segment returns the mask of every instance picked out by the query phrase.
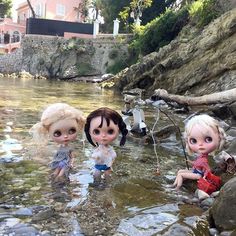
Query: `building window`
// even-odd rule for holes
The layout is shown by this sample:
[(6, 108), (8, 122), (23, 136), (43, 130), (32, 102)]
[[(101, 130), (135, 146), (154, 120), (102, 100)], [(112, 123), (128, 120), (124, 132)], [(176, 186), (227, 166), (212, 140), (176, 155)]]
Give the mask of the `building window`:
[(20, 40), (20, 33), (18, 31), (14, 31), (12, 35), (12, 40), (10, 41), (14, 43), (15, 42), (19, 42)]
[(44, 7), (42, 3), (40, 3), (36, 5), (35, 10), (36, 17), (44, 17)]
[(56, 15), (61, 16), (65, 16), (65, 6), (61, 4), (56, 4)]

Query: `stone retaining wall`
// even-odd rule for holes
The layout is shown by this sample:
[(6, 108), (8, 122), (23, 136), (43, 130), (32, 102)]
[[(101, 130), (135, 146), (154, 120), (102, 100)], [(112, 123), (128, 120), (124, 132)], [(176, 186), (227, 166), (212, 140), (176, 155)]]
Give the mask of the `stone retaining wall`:
[(21, 71), (22, 63), (22, 49), (20, 48), (21, 49), (17, 49), (13, 52), (9, 54), (0, 55), (0, 72), (3, 73), (12, 73)]
[[(31, 35), (25, 35), (21, 43), (21, 49), (13, 53), (0, 56), (1, 63), (0, 68), (0, 73), (11, 73), (15, 72), (26, 71), (33, 75), (43, 75), (41, 76), (63, 79), (92, 75), (101, 75), (106, 73), (107, 68), (115, 63), (118, 58), (123, 58), (128, 56), (128, 46), (127, 42), (131, 36), (129, 35), (115, 38), (111, 37), (106, 37), (91, 39), (80, 39), (78, 38), (66, 39), (62, 37), (53, 36)], [(110, 53), (116, 50), (116, 54), (115, 58), (110, 58)]]

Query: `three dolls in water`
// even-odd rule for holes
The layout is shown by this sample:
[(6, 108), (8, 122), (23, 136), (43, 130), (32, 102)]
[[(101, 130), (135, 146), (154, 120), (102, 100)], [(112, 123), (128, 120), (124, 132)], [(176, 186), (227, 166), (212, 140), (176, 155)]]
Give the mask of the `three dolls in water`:
[[(50, 105), (43, 111), (40, 122), (36, 123), (30, 130), (33, 136), (34, 141), (38, 144), (46, 144), (50, 139), (60, 146), (49, 166), (52, 170), (52, 176), (54, 181), (61, 181), (64, 177), (68, 178), (70, 169), (73, 167), (75, 155), (69, 144), (76, 139), (79, 132), (85, 132), (88, 142), (95, 147), (92, 154), (95, 163), (93, 172), (94, 182), (90, 184), (93, 186), (99, 186), (101, 182), (101, 177), (104, 172), (105, 180), (108, 180), (111, 174), (113, 163), (116, 157), (116, 153), (111, 145), (118, 137), (121, 133), (120, 147), (125, 144), (128, 131), (124, 122), (120, 114), (114, 110), (104, 107), (94, 110), (88, 115), (86, 119), (81, 111), (65, 103), (56, 103)], [(213, 153), (218, 150), (222, 149), (225, 141), (225, 132), (220, 126), (217, 120), (208, 115), (205, 114), (201, 115), (197, 115), (188, 120), (185, 126), (184, 137), (188, 154), (196, 154), (197, 158), (193, 161), (188, 161), (192, 166), (192, 170), (184, 169), (179, 170), (173, 185), (178, 191), (184, 180), (187, 179), (197, 180), (201, 178), (205, 178), (210, 171), (208, 160), (208, 154)]]

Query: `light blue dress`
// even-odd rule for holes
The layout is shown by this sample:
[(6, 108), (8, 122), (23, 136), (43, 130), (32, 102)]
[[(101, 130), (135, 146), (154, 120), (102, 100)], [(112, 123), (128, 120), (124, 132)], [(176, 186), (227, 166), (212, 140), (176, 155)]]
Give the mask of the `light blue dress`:
[(54, 156), (52, 162), (50, 164), (50, 168), (53, 170), (57, 168), (65, 168), (66, 172), (70, 169), (70, 167), (71, 155), (73, 150), (68, 147), (62, 146), (60, 146), (59, 150), (57, 152)]

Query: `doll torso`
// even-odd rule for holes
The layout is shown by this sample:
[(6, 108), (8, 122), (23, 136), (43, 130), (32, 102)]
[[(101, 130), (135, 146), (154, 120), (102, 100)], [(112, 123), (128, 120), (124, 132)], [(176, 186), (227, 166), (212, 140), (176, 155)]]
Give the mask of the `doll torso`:
[(58, 167), (59, 167), (60, 163), (64, 162), (62, 163), (67, 167), (69, 167), (69, 165), (71, 157), (72, 149), (71, 149), (67, 146), (60, 146), (59, 150), (57, 152), (54, 156), (53, 160), (50, 165), (52, 169), (54, 169)]
[(193, 160), (193, 169), (195, 169), (202, 172), (205, 176), (209, 171), (210, 173), (210, 168), (208, 162), (208, 154), (201, 154), (201, 156), (200, 154), (194, 162)]
[(94, 150), (92, 156), (92, 157), (95, 161), (95, 164), (98, 165), (106, 165), (107, 167), (111, 167), (112, 163), (116, 157), (116, 153), (112, 147), (110, 146), (99, 145), (99, 147)]

